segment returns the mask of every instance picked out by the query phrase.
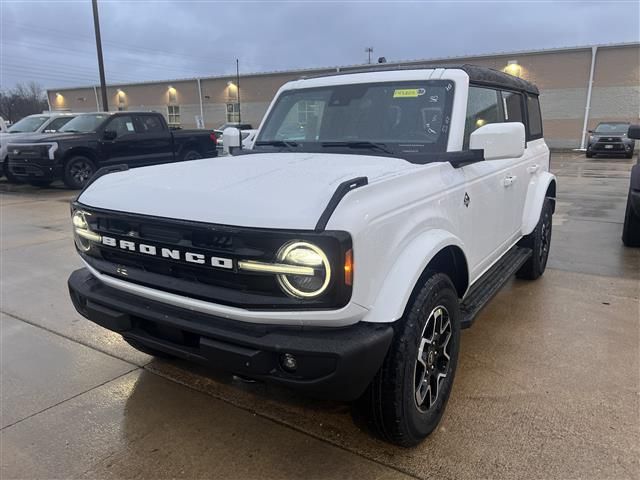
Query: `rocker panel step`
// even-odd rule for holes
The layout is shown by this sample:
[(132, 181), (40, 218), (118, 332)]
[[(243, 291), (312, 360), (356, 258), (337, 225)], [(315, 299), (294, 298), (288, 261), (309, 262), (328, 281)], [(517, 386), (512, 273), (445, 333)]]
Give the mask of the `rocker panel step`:
[(531, 249), (514, 246), (497, 262), (475, 282), (464, 299), (460, 306), (462, 317), (461, 328), (469, 328), (473, 323), (477, 315), (484, 307), (497, 293), (502, 287), (520, 268), (529, 258), (532, 253)]

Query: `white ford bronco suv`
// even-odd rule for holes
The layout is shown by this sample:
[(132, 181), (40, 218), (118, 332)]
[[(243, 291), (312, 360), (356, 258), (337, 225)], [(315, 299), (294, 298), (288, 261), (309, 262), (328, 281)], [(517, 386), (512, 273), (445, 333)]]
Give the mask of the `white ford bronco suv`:
[(86, 318), (122, 335), (132, 346), (151, 354), (168, 354), (215, 367), (243, 377), (276, 383), (313, 394), (350, 401), (383, 439), (404, 446), (416, 445), (438, 426), (451, 391), (460, 347), (460, 329), (470, 326), (480, 310), (512, 275), (533, 280), (544, 272), (549, 250), (557, 181), (549, 171), (549, 150), (543, 138), (537, 87), (523, 80), (491, 69), (466, 65), (440, 68), (382, 69), (302, 79), (285, 84), (276, 95), (258, 131), (254, 147), (231, 156), (128, 170), (115, 166), (99, 173), (71, 205), (75, 245), (86, 266), (72, 273), (68, 283), (74, 307)]

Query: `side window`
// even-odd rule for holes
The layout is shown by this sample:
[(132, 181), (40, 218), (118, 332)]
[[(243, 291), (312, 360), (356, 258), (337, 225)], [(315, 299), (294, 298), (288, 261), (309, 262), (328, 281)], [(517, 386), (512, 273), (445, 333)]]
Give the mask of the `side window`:
[(58, 117), (50, 122), (45, 128), (44, 132), (47, 133), (51, 133), (56, 132), (69, 121), (74, 117)]
[(541, 114), (538, 96), (528, 95), (527, 98), (528, 123), (529, 131), (529, 136), (528, 140), (537, 139), (543, 137), (543, 130)]
[(522, 95), (518, 93), (503, 91), (502, 94), (505, 122), (520, 122), (526, 125), (524, 119), (523, 110)]
[(142, 115), (138, 117), (139, 121), (140, 133), (160, 133), (164, 131), (164, 126), (157, 116), (147, 115)]
[(105, 131), (112, 131), (116, 132), (116, 138), (122, 137), (122, 136), (135, 133), (135, 129), (132, 117), (130, 116), (119, 116), (110, 121), (105, 127)]
[(463, 146), (463, 149), (468, 149), (470, 136), (472, 132), (486, 124), (502, 122), (502, 115), (499, 106), (499, 91), (486, 88), (470, 86), (468, 99)]

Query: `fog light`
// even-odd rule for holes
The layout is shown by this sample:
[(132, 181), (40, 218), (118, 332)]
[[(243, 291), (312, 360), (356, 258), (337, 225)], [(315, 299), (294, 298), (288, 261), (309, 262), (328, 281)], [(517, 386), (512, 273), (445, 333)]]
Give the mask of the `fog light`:
[(292, 355), (287, 353), (282, 355), (281, 354), (280, 361), (281, 365), (284, 370), (288, 372), (295, 372), (297, 368), (297, 361), (295, 357)]

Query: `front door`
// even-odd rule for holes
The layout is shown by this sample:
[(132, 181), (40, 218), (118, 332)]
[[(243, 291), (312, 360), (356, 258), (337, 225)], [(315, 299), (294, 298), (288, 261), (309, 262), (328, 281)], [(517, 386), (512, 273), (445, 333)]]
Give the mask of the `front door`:
[(129, 115), (116, 116), (109, 121), (104, 128), (100, 144), (102, 156), (105, 164), (117, 164), (124, 163), (130, 166), (138, 166), (136, 163), (136, 150), (135, 145), (137, 137), (133, 117)]
[(138, 163), (147, 165), (170, 162), (174, 161), (174, 154), (173, 137), (171, 133), (164, 122), (162, 122), (158, 115), (148, 114), (135, 114), (136, 126), (136, 130), (139, 132), (136, 147), (140, 156)]

